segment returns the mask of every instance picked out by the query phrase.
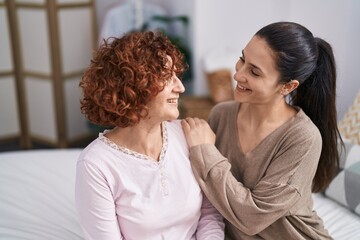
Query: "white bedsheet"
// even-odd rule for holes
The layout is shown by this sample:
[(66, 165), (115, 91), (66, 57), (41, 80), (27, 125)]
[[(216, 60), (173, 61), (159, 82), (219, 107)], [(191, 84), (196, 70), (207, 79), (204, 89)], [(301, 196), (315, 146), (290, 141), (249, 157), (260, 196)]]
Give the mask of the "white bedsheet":
[(324, 220), (324, 224), (333, 238), (336, 240), (360, 240), (360, 217), (341, 205), (334, 201), (328, 198), (321, 194), (313, 194), (314, 204), (314, 208), (320, 217)]
[(74, 205), (74, 194), (75, 166), (77, 158), (80, 153), (81, 149), (69, 149), (65, 150), (38, 150), (10, 152), (0, 153), (0, 240), (11, 240), (79, 240), (84, 239), (81, 228), (78, 223)]

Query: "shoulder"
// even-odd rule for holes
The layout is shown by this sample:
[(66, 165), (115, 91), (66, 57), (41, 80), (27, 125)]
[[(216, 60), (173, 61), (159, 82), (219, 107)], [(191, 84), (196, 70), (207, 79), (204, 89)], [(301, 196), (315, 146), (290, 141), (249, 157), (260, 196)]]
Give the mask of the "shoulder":
[(165, 123), (168, 131), (171, 132), (175, 132), (184, 134), (183, 133), (182, 127), (181, 124), (181, 120), (179, 119), (175, 119), (177, 120), (167, 121), (163, 122)]
[(181, 120), (177, 119), (177, 120), (168, 121), (164, 122), (166, 124), (166, 128), (168, 140), (168, 144), (169, 149), (172, 149), (169, 151), (179, 151), (188, 152), (188, 147), (187, 143), (183, 129), (181, 125)]
[(99, 166), (104, 164), (105, 159), (111, 159), (110, 147), (107, 146), (104, 142), (100, 140), (100, 136), (94, 140), (87, 146), (83, 149), (77, 161), (78, 165), (80, 163), (88, 165)]
[(312, 135), (316, 134), (320, 135), (320, 132), (316, 125), (313, 123), (311, 119), (307, 116), (303, 110), (299, 108), (298, 111), (298, 112), (295, 117), (295, 121), (297, 124), (299, 126), (297, 127), (302, 129), (304, 133)]
[(166, 128), (169, 135), (169, 137), (173, 137), (181, 139), (184, 139), (186, 142), (185, 137), (181, 124), (181, 120), (179, 119), (177, 119), (175, 120), (163, 122), (166, 124)]
[(321, 147), (322, 142), (322, 138), (319, 130), (317, 127), (308, 116), (304, 113), (302, 109), (298, 108), (298, 112), (291, 122), (291, 126), (288, 129), (288, 133), (287, 135), (293, 139), (293, 141), (299, 142), (306, 145), (306, 147), (309, 146), (305, 143), (312, 144), (320, 144)]

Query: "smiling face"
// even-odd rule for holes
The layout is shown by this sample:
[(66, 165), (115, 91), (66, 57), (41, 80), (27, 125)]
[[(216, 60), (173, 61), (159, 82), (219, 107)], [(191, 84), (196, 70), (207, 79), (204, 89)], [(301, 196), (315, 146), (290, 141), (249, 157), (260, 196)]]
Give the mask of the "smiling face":
[[(176, 75), (174, 71), (172, 77), (166, 81), (164, 89), (151, 101), (148, 103), (149, 113), (149, 117), (153, 119), (159, 119), (159, 121), (174, 120), (179, 116), (178, 103), (179, 98), (180, 94), (184, 92), (185, 90), (184, 86), (180, 80)], [(171, 68), (172, 62), (171, 58), (168, 57), (169, 60), (167, 64), (167, 67)]]
[(237, 83), (234, 95), (235, 99), (243, 103), (266, 104), (270, 104), (274, 101), (282, 97), (279, 93), (283, 85), (279, 83), (280, 74), (277, 70), (275, 66), (274, 54), (266, 42), (266, 41), (256, 36), (254, 36), (247, 45), (243, 51), (243, 54), (235, 65), (236, 72), (234, 75), (234, 79)]

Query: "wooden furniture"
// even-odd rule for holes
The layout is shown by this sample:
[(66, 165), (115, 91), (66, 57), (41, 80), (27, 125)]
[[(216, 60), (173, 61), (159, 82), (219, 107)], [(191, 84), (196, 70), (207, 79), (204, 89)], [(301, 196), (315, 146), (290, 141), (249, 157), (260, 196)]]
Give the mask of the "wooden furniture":
[[(56, 147), (67, 147), (89, 136), (90, 131), (87, 126), (87, 122), (79, 109), (80, 91), (78, 84), (84, 70), (90, 61), (92, 53), (97, 45), (97, 36), (95, 10), (95, 0), (1, 0), (0, 5), (0, 10), (1, 25), (7, 26), (5, 30), (1, 29), (1, 45), (3, 45), (3, 38), (6, 46), (0, 46), (0, 50), (5, 48), (12, 51), (5, 52), (6, 64), (0, 63), (1, 114), (0, 131), (0, 139), (19, 136), (23, 148), (30, 148), (33, 141)], [(3, 121), (5, 117), (13, 120)]]
[(180, 108), (180, 118), (192, 117), (196, 117), (201, 118), (207, 120), (212, 107), (216, 104), (224, 101), (228, 101), (233, 100), (234, 96), (233, 97), (232, 76), (230, 69), (219, 69), (211, 71), (205, 73), (209, 89), (209, 96), (201, 96), (203, 97), (195, 96), (187, 96), (185, 95), (180, 97), (179, 110)]
[(203, 119), (207, 120), (209, 115), (210, 111), (214, 104), (210, 97), (205, 96), (205, 97), (186, 96), (182, 96), (181, 95), (179, 104), (180, 116), (179, 118), (194, 117), (202, 118)]

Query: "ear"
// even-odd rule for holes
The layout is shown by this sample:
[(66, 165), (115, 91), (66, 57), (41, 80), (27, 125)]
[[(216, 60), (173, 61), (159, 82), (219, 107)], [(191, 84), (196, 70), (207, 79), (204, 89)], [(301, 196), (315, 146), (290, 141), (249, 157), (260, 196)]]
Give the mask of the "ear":
[(292, 92), (294, 90), (299, 86), (299, 81), (297, 80), (292, 80), (284, 84), (283, 85), (280, 91), (280, 94), (285, 96)]

